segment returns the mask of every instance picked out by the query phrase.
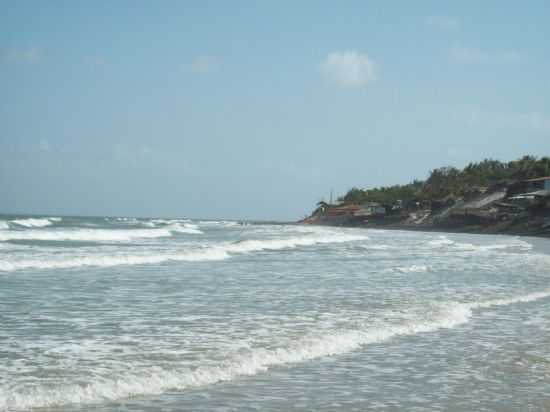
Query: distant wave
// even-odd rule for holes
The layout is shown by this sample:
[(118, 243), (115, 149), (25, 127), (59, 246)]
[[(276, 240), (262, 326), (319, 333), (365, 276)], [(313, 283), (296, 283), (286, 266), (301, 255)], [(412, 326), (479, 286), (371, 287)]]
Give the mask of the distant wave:
[(426, 243), (429, 248), (438, 248), (456, 251), (484, 251), (508, 249), (531, 250), (533, 246), (529, 243), (523, 240), (516, 238), (508, 238), (502, 242), (497, 242), (493, 244), (484, 245), (468, 243), (464, 243), (452, 240), (443, 235), (442, 235), (435, 239), (431, 240)]
[(543, 290), (545, 291), (536, 292), (528, 294), (504, 298), (495, 299), (479, 302), (463, 304), (467, 307), (473, 309), (479, 309), (496, 307), (501, 306), (505, 306), (518, 303), (526, 303), (531, 302), (550, 297), (550, 290)]
[(425, 265), (410, 265), (412, 266), (398, 267), (395, 270), (402, 273), (424, 273), (429, 271), (429, 267)]
[(172, 232), (167, 229), (112, 229), (73, 229), (69, 230), (36, 230), (14, 231), (8, 231), (0, 232), (0, 241), (19, 240), (67, 241), (76, 241), (111, 242), (130, 241), (134, 239), (145, 238), (155, 238), (172, 236)]
[(177, 223), (189, 223), (193, 222), (189, 219), (152, 219), (151, 222), (158, 225), (159, 224), (163, 225), (161, 224), (167, 225)]
[(0, 221), (0, 230), (7, 230), (9, 229), (9, 225), (8, 223), (4, 221)]
[(217, 362), (217, 366), (205, 365), (192, 368), (182, 364), (175, 364), (170, 367), (144, 367), (140, 369), (130, 368), (113, 371), (109, 371), (108, 375), (94, 376), (87, 384), (64, 384), (56, 387), (39, 385), (21, 390), (16, 389), (0, 390), (0, 410), (27, 410), (32, 408), (51, 407), (74, 404), (92, 404), (109, 400), (113, 401), (136, 396), (158, 395), (170, 390), (179, 390), (233, 380), (240, 376), (254, 375), (274, 367), (304, 362), (324, 357), (348, 353), (370, 344), (380, 343), (398, 336), (416, 335), (459, 326), (468, 322), (473, 315), (473, 310), (529, 302), (550, 297), (550, 290), (541, 292), (481, 302), (464, 303), (450, 302), (433, 304), (427, 307), (422, 317), (394, 323), (382, 322), (376, 325), (352, 330), (334, 330), (321, 333), (312, 333), (286, 346), (271, 348), (254, 347), (230, 356), (226, 360)]
[(15, 261), (12, 262), (0, 260), (0, 271), (14, 271), (28, 269), (65, 269), (85, 266), (106, 267), (125, 265), (157, 264), (172, 261), (186, 261), (191, 262), (221, 260), (225, 259), (229, 256), (224, 250), (206, 249), (203, 250), (184, 252), (177, 254), (126, 255), (93, 255), (54, 260), (39, 260), (35, 259)]
[(198, 223), (201, 225), (210, 226), (214, 226), (231, 227), (239, 226), (240, 225), (238, 222), (234, 221), (199, 221)]
[(31, 218), (19, 219), (11, 220), (10, 223), (20, 226), (30, 228), (36, 228), (49, 226), (53, 224), (54, 222), (58, 222), (62, 220), (62, 218), (56, 217), (50, 218)]
[[(32, 229), (28, 230), (15, 230), (7, 232), (0, 232), (0, 241), (21, 240), (64, 241), (118, 242), (129, 241), (142, 238), (156, 238), (173, 236), (174, 233), (199, 234), (204, 233), (195, 225), (184, 223), (175, 223), (161, 227), (146, 225), (149, 228), (124, 228), (116, 229), (84, 228), (43, 230), (42, 228), (50, 225), (54, 222), (59, 222), (54, 218), (47, 219), (35, 219), (15, 220), (10, 222)], [(0, 229), (5, 229), (10, 227), (0, 226)], [(33, 230), (37, 228), (41, 229)]]
[(203, 232), (199, 229), (197, 225), (195, 225), (187, 223), (172, 223), (172, 224), (165, 226), (165, 228), (173, 232), (179, 233), (196, 234), (203, 234)]
[(290, 248), (294, 248), (300, 246), (309, 246), (317, 244), (342, 243), (370, 239), (366, 236), (341, 233), (329, 233), (323, 234), (322, 232), (316, 236), (304, 236), (292, 237), (284, 239), (252, 240), (246, 240), (230, 244), (225, 247), (226, 251), (236, 253), (244, 253), (253, 251), (270, 250), (277, 250)]
[[(335, 233), (331, 235), (327, 234), (322, 236), (308, 237), (298, 237), (283, 239), (257, 240), (245, 240), (240, 242), (219, 244), (204, 248), (176, 253), (141, 255), (93, 255), (60, 259), (36, 259), (13, 261), (0, 260), (0, 271), (13, 271), (27, 269), (36, 269), (73, 268), (83, 266), (97, 266), (101, 267), (123, 265), (155, 264), (172, 261), (187, 261), (191, 262), (221, 260), (229, 258), (233, 254), (244, 254), (257, 251), (289, 249), (301, 246), (309, 246), (317, 244), (338, 243), (348, 242), (368, 239), (367, 236)], [(119, 232), (117, 240), (128, 240), (127, 236), (140, 231), (136, 230), (128, 231), (106, 231), (104, 239), (113, 240), (112, 233)], [(157, 236), (162, 233), (166, 235), (172, 233), (167, 229), (148, 230)], [(85, 235), (82, 239), (90, 240), (90, 235)], [(99, 232), (99, 230), (87, 230), (87, 232)], [(142, 234), (149, 233), (145, 230), (141, 230)], [(0, 234), (0, 241), (4, 235)]]

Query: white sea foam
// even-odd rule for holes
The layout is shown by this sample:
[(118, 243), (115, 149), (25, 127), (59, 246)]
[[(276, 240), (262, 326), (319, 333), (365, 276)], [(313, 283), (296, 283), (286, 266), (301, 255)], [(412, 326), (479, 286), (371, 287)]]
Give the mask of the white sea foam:
[(40, 407), (51, 407), (70, 404), (86, 404), (138, 396), (160, 394), (169, 390), (178, 390), (232, 380), (242, 375), (253, 375), (267, 370), (271, 367), (303, 362), (323, 357), (346, 353), (357, 349), (365, 345), (384, 341), (398, 335), (409, 335), (452, 327), (467, 321), (470, 313), (459, 305), (452, 305), (430, 320), (421, 320), (394, 325), (388, 324), (372, 329), (335, 331), (322, 335), (309, 335), (288, 346), (271, 349), (263, 348), (254, 348), (233, 356), (225, 361), (218, 362), (219, 366), (201, 366), (191, 369), (185, 367), (166, 369), (158, 367), (149, 367), (142, 370), (122, 371), (113, 376), (98, 376), (86, 385), (65, 385), (57, 387), (36, 386), (30, 389), (0, 394), (0, 406), (7, 409), (22, 410)]
[(253, 375), (267, 370), (272, 367), (299, 363), (324, 357), (344, 354), (361, 348), (370, 344), (381, 343), (398, 336), (406, 336), (432, 332), (442, 329), (453, 328), (468, 322), (473, 315), (472, 310), (532, 301), (550, 297), (550, 291), (543, 291), (509, 298), (470, 303), (447, 302), (429, 305), (423, 313), (422, 317), (394, 323), (380, 323), (376, 325), (352, 330), (334, 330), (319, 334), (310, 334), (285, 346), (274, 348), (254, 347), (245, 351), (240, 351), (223, 361), (218, 361), (216, 366), (208, 365), (197, 365), (192, 369), (183, 365), (175, 364), (169, 368), (155, 367), (131, 368), (95, 375), (87, 384), (40, 385), (18, 388), (0, 389), (0, 410), (19, 410), (75, 404), (86, 404), (123, 399), (134, 396), (143, 396), (160, 394), (169, 390), (178, 390), (232, 380), (244, 375)]
[(189, 219), (153, 219), (150, 221), (156, 224), (167, 225), (177, 223), (189, 223), (193, 222)]
[(7, 230), (9, 229), (9, 225), (8, 223), (4, 221), (0, 221), (0, 230)]
[(65, 269), (85, 266), (106, 267), (125, 265), (157, 264), (172, 261), (185, 261), (189, 262), (222, 260), (229, 257), (226, 251), (213, 249), (207, 249), (200, 251), (188, 252), (184, 252), (177, 254), (126, 255), (96, 255), (73, 257), (62, 259), (43, 260), (34, 259), (14, 261), (10, 261), (0, 260), (0, 271), (12, 271), (30, 269)]
[(137, 222), (137, 219), (132, 217), (119, 217), (114, 219), (119, 222), (126, 222), (133, 223)]
[(495, 299), (477, 303), (465, 304), (474, 309), (481, 308), (489, 308), (497, 306), (505, 306), (517, 303), (526, 303), (531, 302), (550, 297), (550, 290), (543, 290), (545, 291), (536, 292), (524, 295), (506, 298)]
[(440, 236), (436, 239), (432, 240), (428, 242), (428, 245), (432, 247), (443, 247), (455, 244), (455, 242), (449, 239), (445, 236)]
[(33, 240), (56, 241), (80, 241), (111, 242), (130, 241), (134, 239), (168, 237), (173, 235), (169, 229), (162, 228), (156, 229), (84, 229), (56, 230), (32, 230), (18, 231), (0, 232), (0, 241), (19, 240)]
[(26, 218), (24, 219), (15, 219), (10, 221), (10, 223), (20, 226), (30, 228), (34, 228), (50, 226), (55, 222), (59, 222), (62, 218)]
[(246, 240), (233, 243), (224, 247), (227, 252), (240, 253), (244, 253), (253, 251), (270, 250), (277, 250), (295, 248), (301, 246), (309, 246), (317, 244), (342, 243), (363, 240), (367, 240), (368, 236), (339, 233), (329, 233), (316, 236), (301, 236), (282, 239), (252, 240)]
[(396, 249), (394, 248), (396, 247), (385, 244), (369, 244), (365, 245), (361, 245), (359, 246), (363, 249), (372, 250), (387, 250)]
[(203, 234), (203, 232), (199, 229), (197, 225), (192, 224), (188, 223), (173, 223), (164, 227), (172, 232), (178, 233), (195, 234)]
[(444, 248), (449, 250), (460, 251), (485, 252), (495, 250), (504, 250), (509, 249), (525, 251), (532, 249), (532, 245), (529, 243), (520, 239), (515, 238), (507, 238), (503, 241), (499, 240), (491, 244), (477, 244), (454, 241), (443, 235), (438, 238), (427, 242), (427, 245), (431, 248)]
[(0, 260), (0, 271), (12, 271), (28, 269), (51, 269), (72, 268), (84, 266), (97, 266), (102, 267), (126, 265), (157, 264), (172, 261), (210, 261), (227, 259), (233, 254), (244, 254), (256, 251), (290, 249), (302, 246), (309, 246), (317, 244), (340, 243), (368, 239), (364, 236), (341, 234), (335, 234), (331, 236), (327, 235), (320, 237), (298, 237), (283, 239), (257, 240), (248, 240), (232, 243), (225, 243), (199, 249), (184, 251), (177, 253), (157, 253), (149, 255), (95, 255), (50, 259), (31, 259), (11, 261), (5, 260)]
[(215, 226), (230, 227), (239, 226), (239, 223), (235, 221), (214, 221), (208, 220), (210, 221), (201, 221), (197, 222), (201, 225), (208, 226)]
[(422, 273), (427, 272), (429, 271), (429, 267), (425, 265), (410, 265), (412, 266), (397, 267), (395, 270), (402, 273)]

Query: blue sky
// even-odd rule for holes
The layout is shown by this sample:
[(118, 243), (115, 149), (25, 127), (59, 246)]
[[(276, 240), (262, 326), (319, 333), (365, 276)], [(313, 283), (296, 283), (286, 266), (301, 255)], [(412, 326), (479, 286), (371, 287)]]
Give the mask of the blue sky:
[(311, 210), (320, 198), (343, 193), (350, 188), (402, 183), (425, 178), (430, 169), (447, 165), (459, 166), (488, 157), (508, 161), (526, 154), (550, 156), (550, 6), (547, 1), (514, 2), (498, 1), (424, 2), (216, 2), (146, 1), (42, 2), (0, 1), (0, 211), (59, 214), (217, 217), (263, 219), (298, 219)]

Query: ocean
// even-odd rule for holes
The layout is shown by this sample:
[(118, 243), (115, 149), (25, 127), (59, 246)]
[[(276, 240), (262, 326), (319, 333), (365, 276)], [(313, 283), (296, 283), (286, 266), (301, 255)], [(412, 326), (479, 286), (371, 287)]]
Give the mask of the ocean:
[(337, 228), (211, 220), (43, 216), (0, 216), (0, 411), (365, 411), (550, 411), (550, 258), (547, 241), (509, 236), (454, 234)]

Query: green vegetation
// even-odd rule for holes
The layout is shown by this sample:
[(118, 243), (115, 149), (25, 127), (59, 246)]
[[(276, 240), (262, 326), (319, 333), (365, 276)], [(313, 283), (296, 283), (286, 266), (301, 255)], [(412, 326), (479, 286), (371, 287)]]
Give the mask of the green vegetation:
[(409, 184), (369, 189), (351, 188), (340, 200), (346, 203), (360, 203), (368, 201), (386, 204), (391, 204), (401, 199), (403, 202), (440, 200), (449, 196), (458, 197), (463, 197), (478, 190), (482, 190), (500, 185), (512, 183), (516, 181), (550, 175), (550, 157), (539, 158), (532, 156), (525, 156), (517, 160), (508, 162), (501, 162), (496, 160), (488, 159), (475, 163), (471, 163), (461, 170), (454, 167), (442, 167), (431, 171), (426, 181), (420, 181), (416, 180)]

